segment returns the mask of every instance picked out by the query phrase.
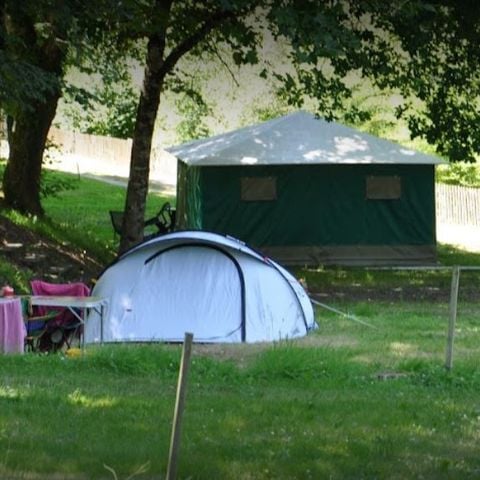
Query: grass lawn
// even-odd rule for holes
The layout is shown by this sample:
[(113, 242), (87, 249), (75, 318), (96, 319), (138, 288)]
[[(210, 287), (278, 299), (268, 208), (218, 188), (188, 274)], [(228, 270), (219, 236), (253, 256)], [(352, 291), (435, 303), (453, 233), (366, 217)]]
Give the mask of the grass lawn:
[[(102, 241), (108, 244), (113, 242), (113, 232), (109, 214), (110, 210), (122, 211), (124, 207), (126, 187), (115, 185), (84, 177), (79, 178), (73, 175), (61, 174), (71, 179), (74, 189), (64, 192), (58, 197), (49, 197), (42, 202), (48, 216), (54, 221), (67, 228), (71, 228), (82, 231), (85, 235), (98, 241)], [(173, 202), (174, 198), (155, 193), (150, 193), (147, 198), (146, 218), (149, 218), (159, 211), (165, 201)]]
[[(415, 300), (408, 294), (393, 301), (351, 301), (354, 296), (332, 297), (327, 303), (376, 327), (370, 328), (324, 310), (317, 310), (319, 329), (308, 338), (271, 345), (195, 346), (189, 383), (180, 457), (179, 478), (187, 479), (476, 479), (480, 478), (480, 402), (478, 394), (480, 387), (480, 325), (478, 315), (480, 272), (462, 272), (453, 371), (447, 372), (444, 367), (448, 310), (448, 302)], [(49, 355), (0, 356), (0, 479), (113, 479), (112, 468), (119, 480), (138, 472), (135, 478), (163, 478), (166, 468), (180, 354), (179, 346), (151, 345), (89, 347), (84, 357)], [(114, 245), (108, 210), (122, 210), (125, 189), (88, 179), (71, 177), (78, 188), (44, 200), (49, 222), (9, 214), (17, 221), (88, 249), (107, 261), (113, 256)], [(419, 287), (449, 291), (451, 276), (450, 270), (403, 271), (327, 268), (295, 270), (295, 275), (305, 278), (311, 291), (375, 289), (412, 291)], [(480, 265), (480, 256), (440, 245), (439, 258), (442, 264)], [(148, 214), (155, 213), (167, 198), (151, 195), (148, 201)]]
[[(115, 256), (119, 238), (114, 236), (109, 214), (110, 210), (123, 211), (125, 202), (126, 188), (122, 186), (107, 183), (102, 181), (61, 172), (48, 172), (63, 183), (69, 184), (71, 188), (43, 199), (42, 204), (45, 210), (46, 218), (42, 220), (23, 216), (13, 211), (6, 211), (2, 212), (15, 222), (29, 227), (59, 241), (71, 243), (83, 248), (102, 261), (107, 265)], [(164, 202), (168, 201), (174, 204), (176, 198), (153, 192), (148, 194), (145, 218), (151, 218), (159, 211)], [(154, 233), (147, 228), (146, 233)], [(0, 174), (3, 168), (0, 162)]]
[[(307, 338), (273, 345), (197, 346), (194, 351), (183, 427), (179, 478), (204, 479), (342, 479), (377, 478), (472, 479), (480, 477), (480, 416), (478, 359), (480, 351), (480, 329), (477, 304), (460, 304), (453, 371), (447, 373), (443, 367), (448, 306), (444, 304), (381, 303), (377, 304), (337, 305), (378, 327), (369, 328), (325, 311), (318, 311), (319, 330)], [(137, 478), (163, 478), (166, 468), (180, 352), (178, 346), (147, 345), (89, 347), (84, 358), (33, 355), (0, 357), (0, 478), (63, 478), (81, 479), (114, 478), (104, 465), (114, 469), (119, 479), (125, 479), (146, 463), (146, 472)]]
[(78, 179), (71, 175), (75, 189), (61, 193), (60, 197), (49, 197), (42, 202), (48, 216), (56, 223), (68, 230), (71, 229), (81, 231), (88, 237), (108, 244), (113, 241), (113, 232), (109, 216), (109, 210), (123, 210), (125, 198), (125, 188), (82, 177)]

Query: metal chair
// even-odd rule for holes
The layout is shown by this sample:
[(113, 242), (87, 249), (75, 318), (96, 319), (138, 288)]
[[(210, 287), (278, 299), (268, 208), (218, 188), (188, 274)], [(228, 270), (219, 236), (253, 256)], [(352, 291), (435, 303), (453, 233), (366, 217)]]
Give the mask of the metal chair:
[(29, 297), (23, 297), (21, 300), (23, 317), (26, 329), (25, 344), (24, 348), (25, 352), (44, 352), (52, 350), (58, 350), (54, 347), (58, 344), (58, 334), (52, 335), (56, 330), (50, 322), (53, 322), (58, 316), (60, 312), (55, 310), (52, 310), (42, 315), (34, 315)]
[[(33, 316), (27, 315), (27, 324), (31, 323), (37, 327), (31, 329), (31, 334), (29, 335), (27, 326), (27, 337), (31, 336), (28, 347), (35, 351), (51, 351), (55, 352), (64, 349), (70, 349), (75, 340), (80, 341), (83, 325), (83, 321), (67, 308), (49, 307), (42, 307), (38, 306), (33, 308)], [(84, 284), (80, 282), (65, 284), (56, 284), (45, 282), (38, 280), (32, 280), (31, 285), (33, 294), (44, 296), (52, 295), (85, 297), (89, 295), (90, 289)], [(34, 321), (44, 321), (44, 325), (39, 324)]]
[[(156, 215), (144, 221), (144, 229), (150, 227), (156, 227), (157, 231), (149, 234), (144, 232), (144, 238), (149, 238), (171, 232), (175, 228), (176, 211), (169, 202), (165, 202)], [(123, 211), (111, 211), (109, 213), (114, 233), (114, 240), (117, 235), (121, 235), (124, 215)]]

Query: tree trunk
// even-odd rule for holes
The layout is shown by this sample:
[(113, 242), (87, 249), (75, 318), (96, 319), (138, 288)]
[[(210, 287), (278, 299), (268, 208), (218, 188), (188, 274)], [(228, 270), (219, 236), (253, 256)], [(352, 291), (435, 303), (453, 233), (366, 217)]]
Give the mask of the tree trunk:
[[(150, 169), (150, 153), (155, 122), (160, 101), (160, 96), (166, 72), (164, 66), (165, 36), (165, 30), (157, 34), (150, 36), (147, 48), (147, 55), (143, 85), (140, 97), (132, 145), (129, 179), (128, 183), (119, 253), (123, 252), (143, 240), (144, 221)], [(171, 6), (161, 1), (157, 0), (157, 7), (162, 3), (166, 19)]]
[(5, 35), (6, 37), (5, 30), (5, 0), (0, 0), (0, 50), (3, 50), (5, 47)]
[(6, 205), (22, 212), (41, 216), (44, 212), (41, 205), (40, 192), (40, 181), (43, 155), (48, 132), (54, 118), (59, 96), (59, 92), (48, 96), (45, 102), (37, 104), (32, 111), (25, 111), (18, 115), (15, 121), (14, 129), (11, 135), (9, 157), (3, 179), (3, 187)]
[(16, 47), (19, 51), (13, 50), (13, 54), (25, 55), (26, 50), (30, 57), (30, 62), (44, 71), (52, 80), (52, 87), (45, 92), (42, 98), (32, 103), (16, 105), (14, 116), (13, 131), (10, 132), (10, 150), (8, 162), (3, 176), (3, 187), (6, 205), (25, 213), (40, 215), (44, 213), (40, 199), (40, 181), (43, 157), (47, 135), (55, 114), (59, 98), (61, 94), (60, 80), (63, 75), (63, 64), (66, 52), (59, 39), (64, 38), (67, 27), (65, 23), (56, 18), (47, 18), (52, 27), (52, 31), (48, 39), (38, 37), (35, 26), (38, 20), (21, 9), (16, 9), (12, 6), (11, 11), (4, 13), (8, 14), (10, 33), (17, 41)]
[[(149, 37), (144, 81), (139, 103), (133, 140), (130, 167), (130, 171), (119, 252), (121, 254), (134, 245), (142, 241), (146, 200), (148, 190), (150, 153), (155, 121), (160, 101), (160, 97), (165, 77), (175, 66), (178, 60), (197, 45), (215, 28), (222, 23), (234, 18), (238, 13), (232, 10), (219, 9), (204, 19), (192, 33), (180, 42), (165, 56), (166, 34), (170, 12), (173, 0), (156, 0), (154, 10), (163, 20), (162, 26), (158, 28), (157, 33)], [(256, 3), (252, 2), (252, 9)]]

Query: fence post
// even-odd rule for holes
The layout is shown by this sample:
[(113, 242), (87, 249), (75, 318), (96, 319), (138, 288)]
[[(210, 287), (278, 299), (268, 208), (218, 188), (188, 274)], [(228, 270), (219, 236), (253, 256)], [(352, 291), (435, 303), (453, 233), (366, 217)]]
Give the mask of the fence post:
[(176, 479), (178, 463), (178, 455), (180, 444), (181, 425), (185, 403), (186, 391), (186, 387), (192, 346), (193, 334), (191, 333), (185, 333), (185, 337), (183, 347), (177, 389), (176, 402), (175, 406), (168, 463), (166, 478), (168, 480), (172, 480)]
[(447, 338), (446, 359), (445, 366), (447, 370), (451, 370), (453, 366), (453, 351), (455, 327), (457, 312), (458, 297), (460, 273), (460, 269), (459, 266), (454, 266), (452, 272), (452, 277), (450, 301), (449, 310), (449, 321)]

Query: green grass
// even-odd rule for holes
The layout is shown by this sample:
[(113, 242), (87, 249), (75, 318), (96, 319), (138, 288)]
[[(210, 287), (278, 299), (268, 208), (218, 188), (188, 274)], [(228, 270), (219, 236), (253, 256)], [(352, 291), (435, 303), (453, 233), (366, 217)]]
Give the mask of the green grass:
[[(61, 242), (70, 243), (84, 249), (106, 264), (115, 256), (119, 238), (114, 236), (109, 214), (110, 210), (124, 210), (126, 187), (106, 183), (102, 181), (61, 172), (54, 173), (62, 182), (66, 182), (73, 188), (43, 199), (42, 204), (46, 213), (46, 218), (41, 219), (24, 216), (12, 211), (3, 211), (12, 221), (30, 228)], [(156, 193), (150, 193), (147, 197), (146, 219), (150, 217), (159, 211), (165, 200), (174, 203), (174, 198)]]
[[(90, 238), (95, 238), (106, 243), (112, 242), (112, 228), (109, 215), (110, 210), (124, 210), (126, 189), (123, 187), (84, 177), (79, 178), (65, 174), (63, 174), (75, 180), (75, 189), (63, 192), (58, 198), (50, 197), (44, 200), (43, 204), (48, 216), (56, 223), (68, 228), (78, 230)], [(146, 218), (158, 212), (165, 201), (172, 202), (173, 198), (152, 193), (147, 196)]]
[[(480, 439), (479, 369), (480, 338), (478, 303), (461, 301), (458, 315), (453, 372), (443, 369), (449, 305), (408, 300), (391, 302), (368, 301), (353, 303), (327, 302), (377, 327), (369, 328), (324, 310), (318, 310), (319, 330), (304, 340), (257, 346), (196, 347), (193, 358), (182, 437), (179, 478), (202, 479), (372, 479), (377, 478), (472, 479), (480, 477), (478, 446)], [(82, 359), (50, 355), (0, 356), (0, 478), (39, 479), (112, 479), (111, 467), (124, 480), (145, 464), (149, 470), (137, 478), (163, 478), (166, 468), (180, 354), (179, 347), (157, 345), (89, 347)], [(113, 254), (113, 239), (108, 210), (123, 210), (125, 189), (83, 178), (71, 177), (78, 188), (44, 201), (49, 221), (26, 218), (10, 213), (12, 219), (108, 258)], [(296, 275), (305, 277), (311, 290), (339, 288), (379, 289), (428, 287), (450, 289), (451, 272), (327, 268), (296, 270)], [(480, 265), (480, 256), (441, 245), (438, 254), (443, 265)], [(460, 295), (464, 286), (478, 292), (480, 274), (462, 271)], [(6, 275), (25, 283), (29, 275), (2, 263)], [(155, 212), (167, 198), (149, 196), (149, 214)]]
[[(108, 211), (113, 210), (124, 210), (126, 191), (125, 187), (109, 184), (101, 181), (83, 177), (79, 178), (72, 175), (63, 174), (73, 180), (74, 189), (64, 192), (58, 197), (49, 197), (42, 202), (48, 217), (66, 230), (73, 231), (77, 236), (77, 243), (81, 241), (82, 237), (87, 240), (86, 247), (92, 239), (96, 242), (111, 248), (115, 248), (112, 226)], [(152, 193), (147, 196), (147, 205), (145, 217), (148, 218), (158, 212), (165, 201), (173, 201), (172, 197)]]
[[(454, 368), (450, 373), (443, 368), (448, 307), (437, 304), (338, 305), (376, 325), (374, 330), (320, 310), (319, 314), (320, 329), (309, 338), (266, 346), (247, 346), (196, 347), (190, 374), (180, 456), (179, 478), (204, 479), (320, 479), (396, 478), (457, 479), (479, 478), (480, 466), (478, 450), (480, 419), (478, 358), (480, 351), (480, 333), (476, 304), (462, 304), (459, 313)], [(89, 347), (84, 358), (33, 355), (0, 357), (0, 478), (51, 478), (55, 472), (62, 478), (113, 478), (103, 465), (113, 468), (122, 480), (148, 462), (148, 473), (137, 478), (163, 478), (166, 468), (180, 352), (179, 347), (155, 345)], [(397, 374), (384, 380), (386, 372)]]

